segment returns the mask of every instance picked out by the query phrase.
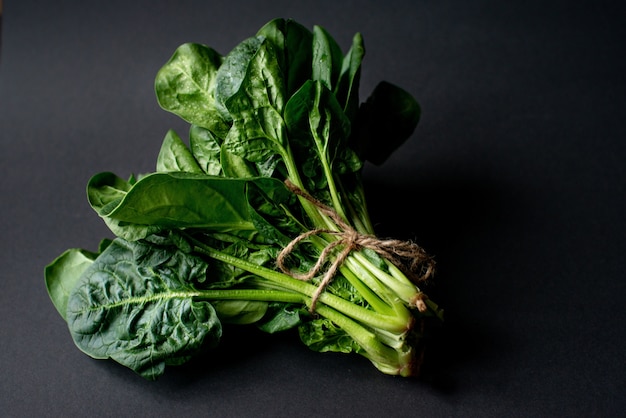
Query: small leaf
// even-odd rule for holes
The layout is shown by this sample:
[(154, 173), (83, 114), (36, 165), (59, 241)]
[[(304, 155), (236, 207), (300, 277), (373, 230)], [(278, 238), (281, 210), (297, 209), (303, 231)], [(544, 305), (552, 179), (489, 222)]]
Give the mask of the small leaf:
[(169, 130), (166, 135), (157, 158), (156, 168), (157, 172), (173, 172), (173, 171), (202, 173), (203, 172), (190, 151), (177, 134), (173, 130)]
[(222, 323), (235, 324), (241, 325), (254, 323), (260, 320), (265, 314), (269, 303), (262, 301), (236, 300), (222, 300), (220, 301), (213, 302), (213, 306)]
[(150, 225), (136, 224), (120, 221), (109, 216), (111, 212), (118, 207), (132, 187), (133, 182), (124, 180), (112, 173), (108, 172), (103, 172), (93, 176), (88, 183), (87, 188), (88, 200), (91, 206), (115, 235), (130, 241), (134, 241), (145, 238), (150, 235), (160, 232), (162, 228), (156, 225)]
[(312, 73), (312, 80), (320, 81), (328, 90), (333, 90), (338, 79), (342, 68), (343, 54), (339, 46), (326, 30), (319, 26), (314, 26), (312, 44), (313, 42)]
[(321, 318), (303, 323), (299, 328), (299, 334), (302, 342), (312, 350), (320, 352), (336, 352), (347, 353), (354, 352), (358, 353), (363, 352), (362, 348), (352, 339), (349, 334), (329, 320), (325, 318)]
[(221, 174), (222, 170), (220, 159), (220, 150), (221, 146), (217, 138), (209, 130), (193, 124), (190, 129), (189, 136), (191, 151), (195, 159), (201, 168), (206, 174), (216, 176)]
[(81, 249), (68, 249), (58, 257), (45, 267), (44, 273), (45, 281), (48, 293), (55, 307), (61, 316), (66, 319), (67, 304), (70, 293), (84, 272), (93, 262), (96, 258), (98, 254)]
[(300, 307), (292, 304), (276, 303), (271, 303), (265, 316), (262, 323), (258, 324), (258, 328), (263, 331), (271, 334), (288, 330), (300, 325), (302, 322)]
[(359, 106), (359, 90), (361, 70), (361, 66), (365, 53), (364, 41), (360, 33), (354, 34), (352, 46), (344, 58), (339, 81), (334, 90), (338, 100), (342, 105), (346, 114), (350, 120), (354, 120)]

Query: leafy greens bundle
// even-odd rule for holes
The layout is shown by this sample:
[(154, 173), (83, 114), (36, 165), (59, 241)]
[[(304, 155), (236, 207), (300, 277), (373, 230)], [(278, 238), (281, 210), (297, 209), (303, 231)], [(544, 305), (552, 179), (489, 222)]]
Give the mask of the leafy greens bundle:
[(270, 334), (296, 328), (303, 343), (313, 350), (363, 354), (383, 373), (406, 376), (417, 375), (421, 361), (425, 321), (440, 321), (443, 313), (419, 288), (433, 272), (433, 261), (417, 244), (376, 238), (367, 209), (361, 176), (365, 160), (379, 165), (412, 134), (420, 118), (420, 106), (404, 89), (382, 81), (365, 102), (359, 103), (358, 88), (364, 49), (362, 37), (357, 33), (346, 55), (324, 29), (316, 25), (311, 31), (289, 18), (272, 20), (224, 56), (204, 45), (191, 43), (180, 46), (156, 76), (155, 89), (159, 105), (190, 123), (188, 142), (169, 130), (162, 143), (154, 173), (123, 179), (108, 171), (93, 176), (86, 187), (89, 203), (116, 236), (102, 241), (97, 253), (72, 247), (45, 268), (45, 281), (51, 300), (66, 322), (76, 346), (94, 359), (112, 358), (150, 380), (160, 376), (167, 365), (180, 365), (204, 348), (218, 345), (224, 324), (250, 324)]

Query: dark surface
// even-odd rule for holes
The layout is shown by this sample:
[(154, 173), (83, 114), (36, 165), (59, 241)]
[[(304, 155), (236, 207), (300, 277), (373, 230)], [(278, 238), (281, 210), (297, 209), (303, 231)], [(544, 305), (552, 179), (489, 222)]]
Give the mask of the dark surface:
[[(617, 416), (625, 410), (626, 358), (625, 349), (626, 189), (624, 12), (609, 2), (393, 1), (342, 2), (246, 1), (121, 2), (47, 1), (22, 0), (4, 2), (0, 75), (0, 180), (2, 233), (0, 299), (0, 410), (3, 416), (335, 416)], [(112, 362), (91, 360), (77, 349), (46, 294), (42, 268), (69, 246), (93, 249), (109, 232), (88, 205), (83, 191), (90, 175), (107, 170), (124, 176), (152, 170), (162, 137), (170, 127), (185, 134), (185, 124), (159, 108), (153, 95), (153, 76), (181, 42), (203, 42), (225, 53), (273, 17), (291, 17), (306, 25), (321, 24), (347, 49), (354, 32), (362, 32), (367, 48), (361, 93), (364, 98), (382, 78), (398, 84), (416, 96), (423, 108), (423, 119), (411, 140), (382, 167), (367, 166), (365, 173), (371, 210), (381, 236), (414, 239), (437, 257), (439, 269), (432, 295), (447, 311), (447, 322), (427, 357), (427, 373), (421, 381), (382, 375), (361, 357), (310, 352), (291, 334), (276, 337), (232, 331), (214, 356), (171, 369), (158, 382), (148, 382)]]

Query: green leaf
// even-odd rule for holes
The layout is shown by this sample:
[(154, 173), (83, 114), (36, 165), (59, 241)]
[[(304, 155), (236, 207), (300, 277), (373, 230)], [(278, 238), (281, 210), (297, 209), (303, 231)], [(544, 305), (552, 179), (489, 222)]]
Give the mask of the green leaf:
[(259, 323), (258, 328), (263, 331), (271, 334), (288, 330), (294, 328), (302, 323), (301, 307), (297, 305), (281, 303), (270, 303), (267, 312), (261, 323)]
[(263, 42), (263, 37), (252, 37), (243, 41), (234, 48), (226, 55), (222, 64), (216, 75), (215, 92), (216, 105), (220, 111), (229, 121), (233, 119), (226, 106), (226, 102), (236, 93), (238, 92), (243, 81), (246, 76), (250, 62), (261, 46)]
[(314, 26), (313, 35), (313, 39), (312, 76), (312, 80), (320, 81), (328, 90), (333, 90), (342, 70), (343, 54), (339, 46), (326, 30), (319, 26)]
[(66, 319), (67, 304), (70, 293), (84, 272), (93, 262), (96, 258), (98, 254), (81, 249), (74, 248), (67, 250), (45, 267), (44, 274), (47, 291), (55, 307), (61, 316)]
[(331, 321), (325, 318), (321, 318), (303, 323), (299, 328), (299, 334), (302, 342), (312, 350), (320, 352), (334, 352), (349, 353), (354, 352), (359, 353), (363, 352), (362, 348), (356, 343), (352, 337), (341, 328), (337, 326)]
[(260, 320), (265, 314), (268, 307), (268, 303), (263, 301), (235, 300), (221, 300), (212, 303), (220, 320), (224, 323), (241, 325), (254, 323)]
[(286, 97), (290, 96), (308, 80), (312, 78), (312, 33), (302, 25), (291, 19), (278, 18), (269, 22), (258, 31), (257, 35), (262, 36), (269, 40), (276, 46), (277, 54), (277, 60), (286, 80)]
[(109, 216), (111, 212), (120, 205), (132, 187), (134, 181), (128, 181), (124, 180), (112, 173), (108, 172), (103, 172), (93, 176), (88, 183), (87, 188), (87, 192), (88, 200), (91, 206), (115, 235), (121, 237), (130, 241), (134, 241), (145, 238), (150, 235), (160, 232), (163, 227), (156, 225), (147, 225), (124, 222)]
[(238, 178), (250, 178), (258, 176), (259, 174), (255, 167), (255, 165), (238, 154), (231, 152), (228, 148), (223, 146), (220, 155), (220, 161), (225, 177)]
[[(285, 121), (291, 142), (291, 146), (301, 170), (309, 180), (308, 189), (321, 189), (326, 188), (333, 174), (341, 174), (347, 171), (356, 172), (362, 167), (361, 161), (346, 144), (350, 133), (351, 125), (341, 106), (337, 101), (335, 95), (319, 81), (309, 81), (291, 97), (285, 108)], [(318, 198), (323, 197), (318, 194)]]
[(233, 233), (244, 231), (251, 234), (255, 232), (247, 214), (247, 203), (245, 197), (246, 181), (188, 173), (173, 172), (171, 173), (153, 173), (142, 178), (129, 190), (121, 201), (105, 215), (116, 220), (134, 224), (153, 225), (168, 228), (184, 228), (188, 227), (205, 228), (215, 231)]
[(180, 46), (169, 60), (158, 72), (155, 81), (155, 90), (158, 102), (162, 108), (179, 116), (190, 123), (204, 127), (221, 136), (227, 132), (229, 127), (228, 121), (216, 106), (214, 91), (215, 78), (223, 59), (215, 50), (203, 45), (192, 43), (187, 43)]
[[(106, 209), (99, 212), (103, 218), (112, 220), (124, 225), (147, 226), (164, 229), (203, 228), (208, 231), (232, 234), (253, 241), (259, 234), (251, 218), (247, 193), (248, 184), (255, 184), (267, 191), (271, 191), (276, 197), (281, 191), (283, 196), (287, 195), (286, 189), (283, 183), (276, 179), (264, 178), (242, 179), (218, 177), (192, 173), (171, 172), (169, 173), (153, 173), (143, 177), (118, 199), (114, 201), (116, 205), (106, 205)], [(108, 186), (102, 180), (97, 183), (98, 188), (107, 190)], [(114, 183), (120, 182), (118, 178), (109, 176), (105, 178)], [(93, 189), (91, 194), (98, 196)]]
[(339, 81), (336, 86), (335, 91), (338, 100), (342, 105), (347, 116), (353, 121), (356, 116), (359, 105), (359, 90), (361, 70), (361, 66), (365, 53), (364, 41), (360, 33), (354, 34), (352, 46), (344, 58)]
[(209, 130), (196, 125), (192, 125), (189, 132), (189, 138), (191, 151), (198, 164), (206, 174), (216, 176), (222, 174), (222, 168), (220, 160), (220, 151), (221, 145), (217, 138)]
[(172, 130), (169, 130), (166, 135), (157, 158), (156, 168), (157, 172), (173, 172), (173, 171), (202, 173), (203, 171), (194, 158), (191, 152), (176, 133)]
[(197, 292), (190, 283), (205, 274), (206, 264), (200, 259), (176, 250), (138, 243), (131, 243), (117, 239), (86, 269), (70, 295), (67, 307), (67, 319), (70, 331), (76, 345), (84, 352), (94, 358), (101, 359), (110, 358), (131, 369), (148, 379), (155, 379), (163, 373), (166, 364), (180, 364), (197, 352), (204, 345), (215, 345), (221, 336), (221, 325), (213, 308), (208, 302), (193, 300)]
[(242, 111), (234, 122), (232, 127), (224, 141), (222, 150), (235, 155), (244, 159), (257, 164), (262, 164), (271, 159), (276, 155), (285, 155), (286, 153), (284, 146), (286, 136), (284, 130), (284, 123), (281, 116), (274, 110), (270, 108), (262, 108), (251, 111)]
[(381, 164), (412, 135), (420, 119), (421, 109), (418, 102), (407, 92), (401, 88), (385, 81), (379, 83), (371, 95), (359, 110), (357, 134), (353, 139), (355, 147), (363, 158), (377, 165)]
[(293, 238), (289, 238), (295, 236), (303, 232), (303, 227), (294, 220), (285, 210), (285, 206), (295, 203), (295, 195), (287, 190), (284, 186), (275, 182), (260, 182), (250, 184), (247, 191), (247, 197), (250, 204), (250, 208), (249, 212), (251, 220), (254, 224), (256, 229), (271, 243), (277, 243), (285, 247)]
[[(239, 66), (233, 69), (236, 75), (230, 76), (231, 84), (227, 86), (225, 77), (218, 78), (218, 90), (220, 99), (235, 120), (242, 111), (246, 112), (261, 108), (274, 108), (279, 115), (282, 111), (285, 100), (285, 81), (279, 63), (276, 49), (272, 43), (259, 37), (250, 39), (254, 41), (251, 45), (257, 49), (246, 49), (244, 54), (240, 56), (236, 55)], [(230, 53), (224, 65), (229, 63)]]

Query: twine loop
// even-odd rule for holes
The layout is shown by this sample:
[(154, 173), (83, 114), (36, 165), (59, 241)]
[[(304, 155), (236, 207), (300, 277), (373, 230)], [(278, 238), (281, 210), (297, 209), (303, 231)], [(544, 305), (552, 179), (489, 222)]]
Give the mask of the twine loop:
[[(403, 272), (414, 283), (424, 282), (434, 274), (435, 262), (422, 248), (413, 242), (394, 239), (381, 239), (374, 236), (360, 233), (350, 225), (332, 208), (323, 203), (286, 179), (285, 183), (292, 192), (303, 197), (314, 205), (323, 213), (332, 219), (340, 230), (334, 230), (319, 228), (305, 232), (293, 239), (278, 255), (276, 261), (277, 266), (285, 273), (299, 280), (309, 281), (318, 274), (332, 253), (338, 248), (343, 247), (324, 274), (312, 298), (310, 311), (314, 312), (318, 299), (324, 290), (332, 280), (339, 268), (352, 251), (364, 248), (370, 249), (389, 261)], [(329, 243), (321, 252), (314, 266), (306, 273), (294, 272), (286, 266), (286, 259), (302, 241), (319, 234), (327, 234), (340, 237), (335, 241)], [(425, 294), (419, 292), (412, 302), (421, 312), (427, 308), (424, 302)]]

